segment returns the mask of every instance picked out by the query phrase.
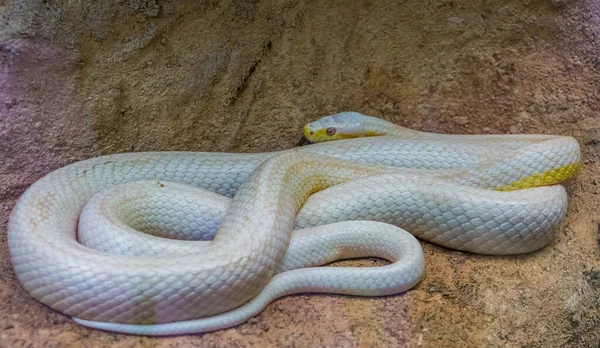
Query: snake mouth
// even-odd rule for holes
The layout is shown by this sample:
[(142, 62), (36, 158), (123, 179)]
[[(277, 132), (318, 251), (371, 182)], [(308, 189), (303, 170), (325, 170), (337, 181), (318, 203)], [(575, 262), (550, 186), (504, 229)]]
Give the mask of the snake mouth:
[(312, 131), (310, 127), (307, 124), (305, 127), (304, 125), (303, 131), (304, 135), (308, 140), (312, 142), (312, 139), (314, 135), (314, 131)]

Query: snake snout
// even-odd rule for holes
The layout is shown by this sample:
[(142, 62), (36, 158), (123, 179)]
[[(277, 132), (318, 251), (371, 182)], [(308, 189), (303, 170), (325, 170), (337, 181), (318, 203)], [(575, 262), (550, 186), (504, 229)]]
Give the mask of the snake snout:
[(309, 124), (308, 124), (303, 127), (303, 132), (305, 137), (308, 141), (313, 142), (315, 133), (313, 129), (311, 128)]

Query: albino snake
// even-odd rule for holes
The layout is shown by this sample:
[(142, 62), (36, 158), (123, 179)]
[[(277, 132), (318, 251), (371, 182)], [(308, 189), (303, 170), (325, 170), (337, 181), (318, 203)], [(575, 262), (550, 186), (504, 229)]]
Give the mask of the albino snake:
[[(351, 112), (327, 117), (306, 126), (303, 133), (312, 141), (336, 140), (273, 153), (238, 154), (228, 153), (162, 152), (118, 154), (89, 159), (56, 170), (33, 184), (15, 205), (8, 225), (8, 241), (15, 273), (26, 290), (39, 301), (74, 318), (78, 323), (99, 329), (145, 335), (168, 335), (211, 331), (237, 325), (260, 312), (271, 300), (300, 291), (376, 296), (394, 294), (408, 290), (419, 282), (425, 264), (418, 240), (401, 228), (425, 240), (454, 249), (485, 254), (514, 254), (535, 251), (549, 243), (566, 211), (567, 195), (559, 183), (576, 175), (580, 165), (579, 144), (571, 137), (544, 135), (440, 135), (409, 130), (378, 119)], [(339, 259), (368, 256), (381, 257), (393, 263), (382, 267), (366, 268), (313, 267)]]

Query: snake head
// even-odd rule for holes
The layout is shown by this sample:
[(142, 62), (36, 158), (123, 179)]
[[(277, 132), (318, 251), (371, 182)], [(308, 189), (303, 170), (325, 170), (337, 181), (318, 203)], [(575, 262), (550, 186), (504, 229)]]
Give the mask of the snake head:
[(355, 112), (343, 112), (334, 115), (326, 116), (320, 119), (306, 125), (303, 130), (305, 136), (311, 143), (315, 143), (341, 139), (353, 138), (374, 135), (368, 128), (368, 122), (371, 117)]

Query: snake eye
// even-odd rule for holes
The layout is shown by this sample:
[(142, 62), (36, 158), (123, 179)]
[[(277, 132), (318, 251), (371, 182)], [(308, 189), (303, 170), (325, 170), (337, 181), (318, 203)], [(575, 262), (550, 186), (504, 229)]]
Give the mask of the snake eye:
[(326, 133), (328, 136), (332, 136), (336, 134), (336, 128), (332, 127), (326, 129)]

